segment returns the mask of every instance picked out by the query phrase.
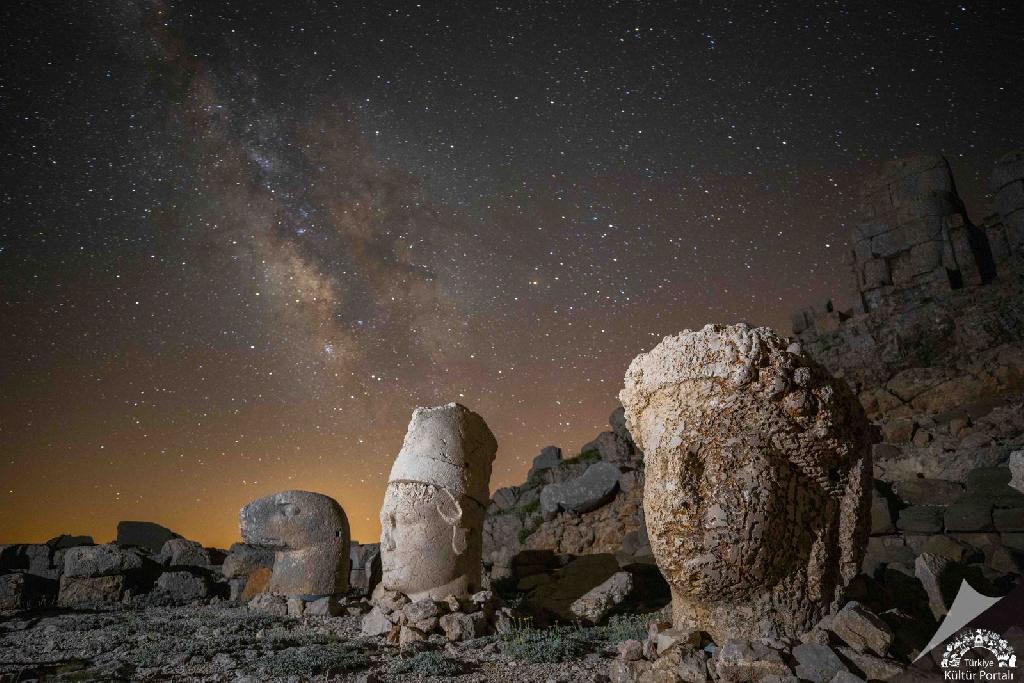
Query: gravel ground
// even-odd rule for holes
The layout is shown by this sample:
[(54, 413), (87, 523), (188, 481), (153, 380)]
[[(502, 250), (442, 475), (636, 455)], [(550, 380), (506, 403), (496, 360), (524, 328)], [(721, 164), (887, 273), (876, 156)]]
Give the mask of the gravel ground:
[(551, 681), (581, 683), (605, 681), (613, 650), (607, 643), (596, 643), (572, 661), (538, 664), (517, 659), (507, 652), (507, 643), (491, 637), (455, 645), (436, 638), (422, 654), (402, 657), (395, 646), (386, 645), (381, 638), (364, 638), (359, 631), (360, 616), (293, 619), (264, 615), (239, 606), (206, 605), (177, 607), (120, 607), (99, 611), (51, 612), (0, 618), (0, 683), (35, 680), (100, 680), (307, 681), (391, 681), (424, 680), (546, 682)]

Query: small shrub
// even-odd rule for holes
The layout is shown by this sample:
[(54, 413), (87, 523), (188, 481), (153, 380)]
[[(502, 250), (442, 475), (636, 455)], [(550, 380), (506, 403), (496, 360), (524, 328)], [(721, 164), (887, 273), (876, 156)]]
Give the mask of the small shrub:
[(397, 661), (391, 667), (391, 674), (416, 674), (424, 676), (437, 676), (441, 677), (458, 675), (462, 670), (461, 666), (456, 662), (435, 651), (419, 652), (408, 658)]
[(269, 655), (261, 662), (267, 674), (274, 677), (301, 676), (324, 674), (330, 675), (364, 669), (370, 664), (369, 658), (357, 647), (349, 643), (337, 643), (339, 644), (295, 647), (277, 651)]
[(651, 615), (647, 614), (625, 614), (611, 616), (606, 626), (594, 627), (590, 630), (594, 639), (613, 644), (632, 639), (642, 641), (646, 639)]
[(532, 663), (553, 663), (577, 659), (592, 649), (592, 644), (581, 629), (574, 627), (561, 626), (548, 629), (534, 629), (528, 626), (530, 621), (524, 620), (515, 624), (511, 632), (502, 636), (502, 652), (516, 659)]
[(525, 515), (529, 515), (536, 512), (540, 509), (540, 502), (539, 498), (537, 498), (528, 503), (521, 508), (521, 512)]
[(520, 544), (525, 543), (526, 539), (538, 530), (543, 522), (543, 519), (538, 519), (535, 523), (529, 526), (524, 526), (518, 533), (518, 539)]

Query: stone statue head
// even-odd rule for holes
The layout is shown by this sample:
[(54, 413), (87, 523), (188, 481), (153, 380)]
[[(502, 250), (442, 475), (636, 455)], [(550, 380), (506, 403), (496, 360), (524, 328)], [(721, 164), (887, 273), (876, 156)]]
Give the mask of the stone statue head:
[(333, 595), (345, 592), (348, 586), (350, 532), (346, 515), (336, 500), (318, 493), (291, 490), (273, 494), (253, 501), (243, 507), (240, 513), (240, 524), (243, 540), (250, 545), (273, 548), (276, 552), (270, 587), (271, 592), (296, 596), (312, 596)]
[(496, 440), (481, 417), (463, 406), (453, 403), (435, 408), (418, 408), (414, 411), (402, 448), (393, 466), (381, 512), (381, 542), (382, 584), (386, 589), (401, 592), (416, 600), (428, 597), (440, 600), (450, 595), (463, 596), (480, 589), (482, 526), (489, 495), (489, 478), (497, 447)]
[(645, 455), (646, 477), (644, 508), (653, 552), (673, 592), (674, 618), (678, 626), (696, 626), (719, 638), (795, 635), (807, 630), (835, 605), (848, 581), (856, 574), (866, 545), (870, 479), (869, 426), (855, 397), (839, 382), (769, 329), (742, 325), (714, 326), (665, 338), (653, 351), (633, 359), (620, 398), (625, 408), (628, 428)]

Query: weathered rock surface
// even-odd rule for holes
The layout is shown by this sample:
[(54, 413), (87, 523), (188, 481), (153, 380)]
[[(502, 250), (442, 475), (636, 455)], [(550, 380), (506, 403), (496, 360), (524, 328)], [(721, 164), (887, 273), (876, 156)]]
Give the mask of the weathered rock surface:
[(68, 577), (95, 577), (116, 575), (143, 568), (144, 558), (136, 551), (112, 544), (74, 547), (67, 550), (64, 555), (64, 567), (63, 576)]
[(592, 464), (581, 476), (565, 482), (549, 484), (542, 489), (540, 497), (542, 516), (549, 521), (560, 511), (569, 511), (577, 513), (589, 512), (607, 503), (615, 494), (619, 481), (620, 470), (616, 465), (603, 461)]
[(247, 544), (275, 549), (275, 557), (269, 588), (271, 592), (288, 596), (321, 596), (341, 594), (348, 589), (350, 535), (348, 521), (343, 509), (333, 498), (317, 493), (302, 491), (285, 491), (255, 500), (243, 507), (240, 513), (240, 526), (243, 539)]
[(171, 566), (187, 566), (208, 567), (211, 563), (210, 553), (198, 542), (178, 538), (167, 541), (163, 546), (157, 558), (159, 563)]
[(870, 478), (869, 427), (857, 400), (817, 364), (794, 350), (771, 330), (740, 325), (712, 326), (666, 338), (652, 351), (632, 361), (620, 395), (630, 432), (645, 454), (646, 478), (644, 501), (648, 533), (659, 566), (672, 588), (675, 626), (695, 626), (710, 633), (719, 643), (733, 637), (794, 636), (807, 630), (840, 601), (846, 584), (858, 572), (869, 530)]
[(381, 539), (382, 585), (388, 589), (401, 592), (416, 600), (426, 597), (439, 600), (451, 595), (463, 597), (478, 590), (481, 584), (482, 529), (489, 496), (489, 481), (497, 443), (482, 417), (460, 405), (452, 403), (434, 408), (418, 408), (414, 411), (401, 449), (392, 468), (381, 512)]

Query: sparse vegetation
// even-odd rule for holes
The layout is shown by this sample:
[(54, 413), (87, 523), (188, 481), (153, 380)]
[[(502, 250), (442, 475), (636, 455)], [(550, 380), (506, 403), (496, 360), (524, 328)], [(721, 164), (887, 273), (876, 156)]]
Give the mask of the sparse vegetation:
[(390, 672), (394, 674), (416, 674), (424, 676), (437, 676), (441, 677), (458, 675), (462, 671), (462, 667), (456, 662), (446, 657), (442, 653), (434, 651), (418, 653), (410, 657), (399, 660), (391, 666)]
[(263, 669), (268, 675), (276, 677), (291, 676), (305, 676), (323, 674), (331, 675), (365, 669), (371, 662), (356, 643), (339, 643), (324, 645), (295, 647), (277, 651), (263, 658), (261, 664)]
[(502, 652), (518, 660), (534, 663), (554, 663), (580, 658), (593, 648), (593, 644), (586, 635), (585, 631), (577, 626), (557, 626), (546, 629), (536, 629), (532, 627), (532, 618), (513, 619), (513, 630), (501, 636)]

